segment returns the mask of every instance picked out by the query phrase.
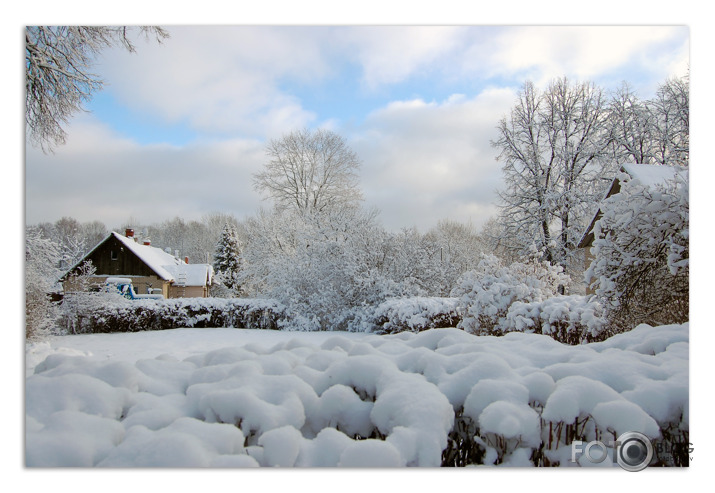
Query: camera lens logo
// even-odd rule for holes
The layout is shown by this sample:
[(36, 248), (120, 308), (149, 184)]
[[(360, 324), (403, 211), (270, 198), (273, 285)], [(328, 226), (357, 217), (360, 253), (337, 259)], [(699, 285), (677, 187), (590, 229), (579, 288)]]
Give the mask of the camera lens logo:
[(649, 439), (643, 434), (636, 432), (626, 432), (619, 437), (617, 441), (619, 446), (616, 448), (617, 462), (623, 469), (634, 472), (642, 470), (648, 466), (653, 456), (653, 448)]

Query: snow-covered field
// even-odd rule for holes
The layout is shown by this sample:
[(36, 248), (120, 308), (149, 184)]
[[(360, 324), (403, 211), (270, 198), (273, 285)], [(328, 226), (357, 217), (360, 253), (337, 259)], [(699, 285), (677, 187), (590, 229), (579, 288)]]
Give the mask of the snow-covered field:
[(627, 431), (639, 431), (656, 440), (663, 428), (689, 427), (688, 324), (658, 327), (642, 326), (601, 343), (567, 347), (546, 336), (513, 332), (503, 337), (478, 337), (453, 328), (385, 336), (351, 333), (319, 332), (306, 333), (228, 329), (177, 329), (168, 331), (55, 337), (26, 349), (26, 462), (27, 466), (186, 467), (297, 466), (439, 466), (459, 409), (479, 430), (475, 441), (487, 450), (482, 463), (530, 467), (532, 452), (542, 446), (548, 461), (569, 467), (570, 449), (557, 427), (578, 421), (586, 438), (604, 440)]

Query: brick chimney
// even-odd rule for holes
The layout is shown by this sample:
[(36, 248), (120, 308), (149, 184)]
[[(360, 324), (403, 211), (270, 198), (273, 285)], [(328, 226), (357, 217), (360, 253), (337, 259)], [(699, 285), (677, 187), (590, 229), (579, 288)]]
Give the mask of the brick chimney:
[(185, 264), (189, 264), (189, 258), (187, 255), (184, 260), (185, 260)]
[(125, 236), (128, 238), (134, 238), (134, 230), (130, 228), (127, 228), (125, 231)]
[(152, 245), (151, 244), (151, 243), (150, 239), (146, 239), (143, 241), (143, 245), (148, 246)]

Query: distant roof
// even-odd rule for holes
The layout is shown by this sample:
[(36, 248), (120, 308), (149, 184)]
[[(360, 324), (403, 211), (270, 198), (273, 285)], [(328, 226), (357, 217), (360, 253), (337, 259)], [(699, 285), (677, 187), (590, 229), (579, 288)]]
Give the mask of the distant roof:
[(620, 167), (624, 171), (634, 180), (636, 180), (646, 187), (650, 187), (665, 184), (669, 181), (673, 180), (678, 172), (684, 172), (687, 168), (664, 165), (632, 164), (625, 164)]

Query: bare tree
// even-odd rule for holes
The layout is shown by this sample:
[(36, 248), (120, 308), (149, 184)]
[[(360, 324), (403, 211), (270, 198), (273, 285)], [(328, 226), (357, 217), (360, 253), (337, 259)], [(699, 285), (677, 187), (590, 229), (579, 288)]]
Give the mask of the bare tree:
[(81, 228), (82, 234), (85, 239), (85, 243), (88, 250), (94, 247), (107, 237), (108, 233), (107, 227), (103, 222), (96, 220), (94, 221), (82, 223)]
[(358, 157), (347, 145), (344, 139), (332, 131), (320, 129), (314, 131), (304, 129), (287, 134), (279, 139), (270, 141), (265, 148), (269, 159), (262, 171), (254, 175), (254, 188), (274, 200), (276, 206), (281, 209), (292, 209), (302, 212), (322, 212), (334, 206), (347, 205), (357, 205), (363, 198), (358, 186), (358, 171), (360, 164)]
[(659, 87), (655, 100), (650, 105), (655, 116), (654, 120), (655, 124), (654, 132), (658, 148), (655, 160), (658, 164), (665, 164), (683, 166), (688, 166), (689, 162), (689, 74), (682, 78), (671, 78)]
[(609, 139), (605, 124), (606, 113), (605, 100), (600, 89), (588, 83), (571, 83), (564, 78), (553, 81), (545, 91), (540, 92), (530, 82), (526, 83), (509, 118), (503, 118), (498, 125), (499, 138), (491, 144), (500, 151), (498, 159), (502, 161), (506, 187), (500, 194), (502, 211), (500, 215), (507, 244), (519, 249), (514, 254), (523, 254), (534, 244), (547, 261), (560, 264), (568, 271), (571, 265), (574, 248), (605, 186), (604, 177)]
[[(135, 47), (128, 35), (131, 28), (99, 26), (28, 26), (26, 30), (26, 124), (31, 142), (35, 145), (40, 145), (45, 152), (65, 143), (66, 133), (63, 128), (71, 116), (82, 109), (82, 105), (91, 99), (92, 93), (102, 88), (103, 82), (97, 75), (90, 72), (95, 56), (106, 48), (119, 45), (134, 53)], [(146, 36), (153, 35), (159, 42), (170, 35), (160, 27), (140, 27), (140, 32)]]
[(614, 161), (618, 163), (634, 162), (639, 163), (650, 163), (653, 155), (653, 140), (652, 132), (654, 115), (650, 111), (646, 102), (640, 100), (633, 90), (627, 83), (623, 83), (611, 99), (609, 110), (609, 119)]
[(618, 163), (633, 162), (637, 163), (688, 166), (689, 160), (689, 75), (682, 78), (672, 78), (660, 85), (654, 99), (641, 101), (625, 82), (611, 100), (609, 111), (609, 122), (611, 135), (613, 158)]

